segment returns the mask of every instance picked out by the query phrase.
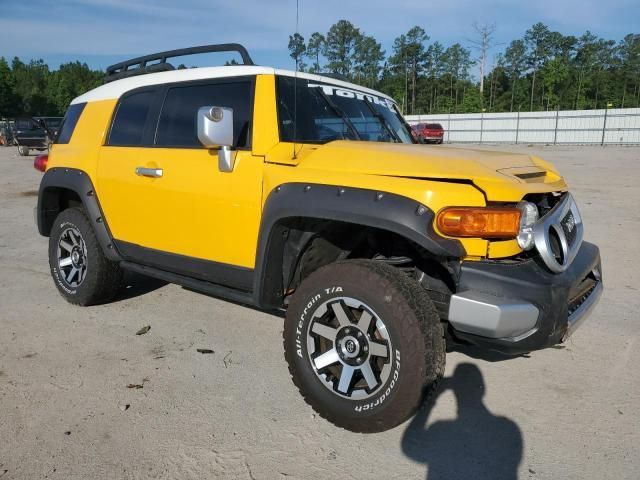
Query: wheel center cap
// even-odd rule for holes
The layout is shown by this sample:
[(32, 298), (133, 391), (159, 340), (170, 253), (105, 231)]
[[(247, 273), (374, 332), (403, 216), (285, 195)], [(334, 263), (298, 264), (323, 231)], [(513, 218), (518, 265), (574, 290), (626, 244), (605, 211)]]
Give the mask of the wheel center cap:
[(77, 265), (79, 263), (80, 259), (80, 255), (78, 251), (74, 251), (73, 253), (72, 251), (71, 258), (72, 262)]
[(357, 357), (360, 352), (361, 348), (360, 342), (354, 337), (350, 336), (345, 336), (340, 343), (340, 347), (344, 356), (347, 358), (353, 358)]

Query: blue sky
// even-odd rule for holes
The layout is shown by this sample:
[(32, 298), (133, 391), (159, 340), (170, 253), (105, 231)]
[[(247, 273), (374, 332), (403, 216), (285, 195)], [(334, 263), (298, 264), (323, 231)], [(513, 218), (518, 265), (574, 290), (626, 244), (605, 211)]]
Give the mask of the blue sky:
[[(42, 58), (54, 67), (62, 62), (80, 59), (96, 69), (138, 55), (164, 50), (211, 43), (240, 42), (248, 48), (256, 63), (287, 68), (293, 68), (293, 62), (288, 56), (287, 48), (288, 35), (295, 30), (295, 0), (138, 0), (0, 0), (0, 56), (8, 57), (19, 56), (24, 60)], [(437, 2), (420, 0), (369, 0), (365, 1), (301, 0), (300, 32), (306, 37), (314, 31), (325, 32), (337, 20), (345, 18), (383, 43), (383, 47), (389, 52), (394, 38), (416, 24), (422, 26), (430, 36), (446, 45), (457, 42), (467, 45), (473, 36), (471, 25), (474, 21), (496, 23), (496, 43), (505, 43), (522, 36), (525, 30), (539, 20), (564, 34), (579, 35), (587, 29), (598, 35), (618, 40), (628, 33), (640, 33), (640, 0), (539, 0), (519, 1), (497, 0), (446, 0)], [(497, 45), (494, 54), (503, 49), (505, 45)]]

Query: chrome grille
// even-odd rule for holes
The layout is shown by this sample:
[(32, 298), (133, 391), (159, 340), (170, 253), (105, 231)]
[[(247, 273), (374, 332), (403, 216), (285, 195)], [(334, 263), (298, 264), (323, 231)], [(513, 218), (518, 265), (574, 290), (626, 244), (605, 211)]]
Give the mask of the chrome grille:
[(565, 271), (572, 262), (580, 247), (583, 236), (583, 224), (576, 204), (571, 195), (567, 194), (564, 198), (549, 211), (545, 216), (540, 219), (534, 228), (534, 239), (536, 247), (544, 262), (551, 271), (558, 273)]

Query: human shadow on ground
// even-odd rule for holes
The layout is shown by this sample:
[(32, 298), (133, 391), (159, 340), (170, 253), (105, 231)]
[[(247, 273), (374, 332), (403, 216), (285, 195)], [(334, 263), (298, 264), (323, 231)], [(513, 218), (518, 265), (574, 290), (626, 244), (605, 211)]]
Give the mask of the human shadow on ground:
[(402, 444), (403, 452), (410, 458), (427, 466), (427, 480), (484, 479), (500, 480), (518, 478), (518, 469), (523, 453), (523, 436), (517, 424), (510, 419), (492, 414), (483, 403), (485, 388), (483, 377), (478, 367), (469, 363), (463, 363), (457, 366), (452, 376), (443, 379), (438, 394), (452, 389), (457, 401), (457, 418), (453, 420), (444, 420), (428, 425), (428, 418), (435, 401), (434, 397), (413, 419), (403, 435)]

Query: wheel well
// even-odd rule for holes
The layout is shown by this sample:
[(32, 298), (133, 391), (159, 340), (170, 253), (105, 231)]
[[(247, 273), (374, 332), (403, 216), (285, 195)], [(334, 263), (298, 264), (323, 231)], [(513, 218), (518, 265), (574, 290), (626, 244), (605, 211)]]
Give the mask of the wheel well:
[(264, 283), (263, 300), (271, 307), (280, 308), (285, 302), (285, 297), (293, 292), (307, 276), (319, 268), (330, 263), (345, 259), (369, 259), (384, 262), (401, 269), (421, 283), (431, 296), (438, 309), (447, 309), (450, 294), (456, 290), (457, 262), (444, 258), (435, 256), (420, 246), (396, 233), (378, 228), (338, 221), (298, 217), (282, 219), (274, 226), (266, 255), (267, 262), (264, 275)]
[(41, 230), (41, 234), (47, 236), (49, 235), (56, 217), (61, 212), (69, 208), (78, 207), (82, 207), (83, 205), (79, 195), (74, 191), (66, 188), (58, 187), (48, 187), (42, 191), (39, 206), (39, 211)]

